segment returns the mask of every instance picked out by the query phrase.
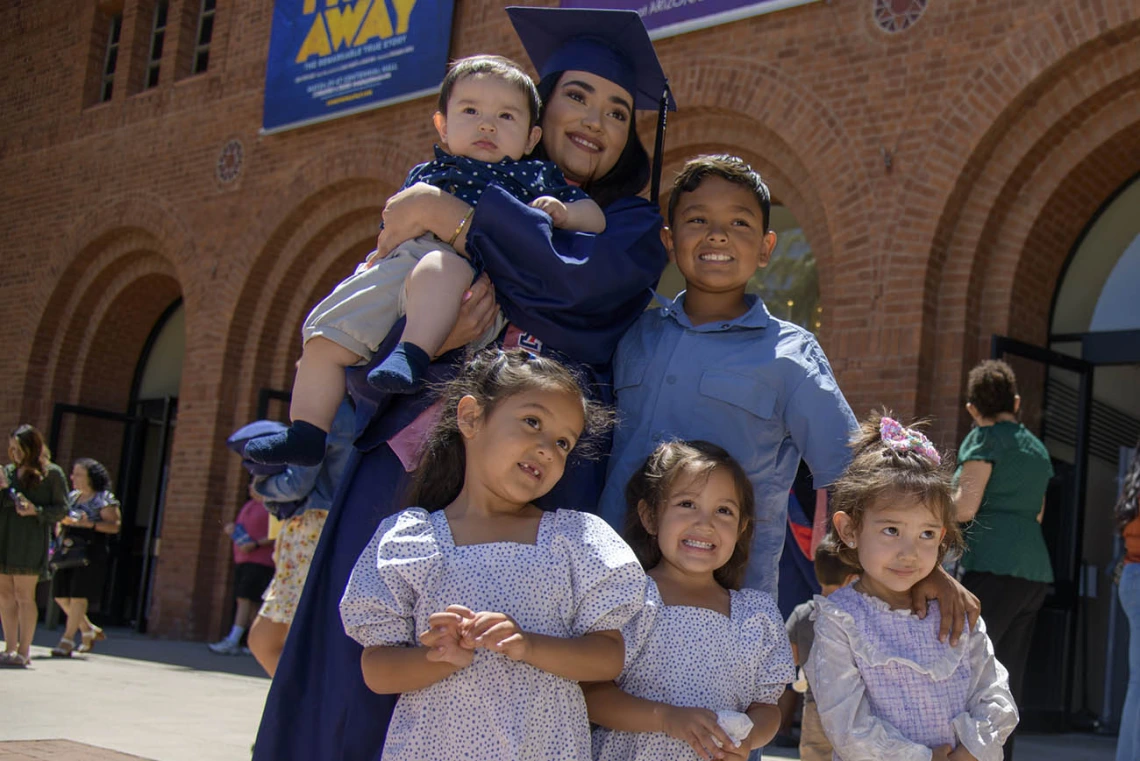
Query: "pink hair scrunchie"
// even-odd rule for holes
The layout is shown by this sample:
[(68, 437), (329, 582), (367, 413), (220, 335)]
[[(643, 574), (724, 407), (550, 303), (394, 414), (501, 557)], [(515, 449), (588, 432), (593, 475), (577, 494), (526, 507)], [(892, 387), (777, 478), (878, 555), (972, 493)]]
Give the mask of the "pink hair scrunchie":
[(930, 440), (922, 433), (914, 429), (904, 427), (897, 421), (889, 417), (884, 416), (881, 420), (879, 425), (881, 439), (885, 445), (895, 452), (915, 452), (929, 459), (937, 465), (941, 464), (941, 456)]

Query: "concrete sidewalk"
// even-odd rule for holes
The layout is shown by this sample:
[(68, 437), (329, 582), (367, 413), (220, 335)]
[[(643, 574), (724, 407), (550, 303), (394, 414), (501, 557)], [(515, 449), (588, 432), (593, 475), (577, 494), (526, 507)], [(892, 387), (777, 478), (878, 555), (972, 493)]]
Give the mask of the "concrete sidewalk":
[[(77, 761), (248, 761), (270, 682), (251, 656), (215, 656), (201, 643), (154, 640), (126, 630), (108, 630), (108, 640), (98, 643), (95, 653), (64, 659), (51, 659), (49, 649), (58, 639), (60, 632), (39, 630), (31, 667), (25, 670), (0, 670), (0, 761), (35, 761), (54, 759)], [(1017, 745), (1018, 761), (1114, 761), (1115, 738), (1072, 734), (1020, 736)], [(766, 748), (765, 757), (798, 759), (795, 749)]]
[(80, 745), (61, 755), (51, 744), (0, 744), (0, 760), (19, 758), (115, 759), (96, 750), (108, 749), (158, 761), (248, 761), (270, 682), (251, 656), (215, 656), (201, 643), (176, 642), (148, 639), (126, 630), (108, 630), (108, 638), (90, 654), (76, 654), (68, 659), (50, 658), (49, 648), (58, 640), (59, 632), (40, 630), (32, 654), (32, 665), (26, 670), (0, 670), (0, 741), (65, 740), (96, 747), (84, 749)]

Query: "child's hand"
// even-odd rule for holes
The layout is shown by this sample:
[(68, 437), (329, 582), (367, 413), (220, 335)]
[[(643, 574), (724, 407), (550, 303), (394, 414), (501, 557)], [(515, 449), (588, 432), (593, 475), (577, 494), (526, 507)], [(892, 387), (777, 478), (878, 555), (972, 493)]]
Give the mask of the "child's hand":
[(555, 227), (564, 227), (568, 219), (568, 211), (566, 205), (561, 201), (551, 196), (540, 196), (530, 203), (530, 206), (543, 211), (550, 216)]
[(461, 606), (452, 605), (443, 612), (437, 613), (429, 617), (429, 630), (420, 634), (419, 641), (430, 650), (426, 656), (429, 661), (450, 663), (462, 669), (471, 664), (474, 655), (472, 649), (464, 645), (463, 638), (466, 623), (470, 620), (471, 611)]
[(958, 747), (948, 754), (949, 761), (978, 761), (978, 759), (967, 750), (965, 746), (960, 744)]
[[(724, 759), (728, 751), (744, 751), (744, 755), (736, 757), (746, 759), (749, 751), (742, 748), (737, 750), (733, 742), (719, 725), (716, 713), (706, 709), (690, 707), (671, 706), (663, 713), (662, 731), (669, 736), (689, 744), (700, 759)], [(717, 748), (717, 741), (721, 747)]]
[(950, 745), (942, 745), (932, 749), (932, 756), (931, 761), (950, 761), (952, 749)]
[(752, 751), (749, 745), (742, 743), (738, 748), (731, 743), (720, 749), (724, 761), (748, 761)]
[(492, 612), (480, 612), (469, 622), (464, 640), (465, 644), (475, 647), (480, 647), (503, 654), (515, 661), (524, 660), (529, 652), (529, 642), (525, 633), (513, 619), (504, 613)]

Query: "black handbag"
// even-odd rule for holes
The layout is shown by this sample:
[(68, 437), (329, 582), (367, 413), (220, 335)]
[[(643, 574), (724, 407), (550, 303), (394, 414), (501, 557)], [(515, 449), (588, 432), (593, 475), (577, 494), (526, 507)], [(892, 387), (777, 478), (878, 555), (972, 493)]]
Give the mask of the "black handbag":
[(84, 538), (69, 536), (66, 529), (59, 539), (58, 546), (49, 563), (49, 567), (52, 572), (74, 568), (87, 567), (90, 563), (87, 542)]

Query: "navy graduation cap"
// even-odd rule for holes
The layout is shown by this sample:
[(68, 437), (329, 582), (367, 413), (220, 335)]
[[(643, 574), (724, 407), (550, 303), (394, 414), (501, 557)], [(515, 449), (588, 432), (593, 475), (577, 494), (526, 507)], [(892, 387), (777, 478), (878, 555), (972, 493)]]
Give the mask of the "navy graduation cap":
[(651, 197), (655, 204), (658, 199), (665, 127), (667, 111), (677, 108), (649, 35), (639, 15), (635, 11), (600, 9), (575, 9), (512, 6), (506, 9), (512, 23), (540, 77), (567, 70), (586, 71), (616, 83), (633, 95), (635, 108), (658, 111), (658, 117), (653, 162)]

